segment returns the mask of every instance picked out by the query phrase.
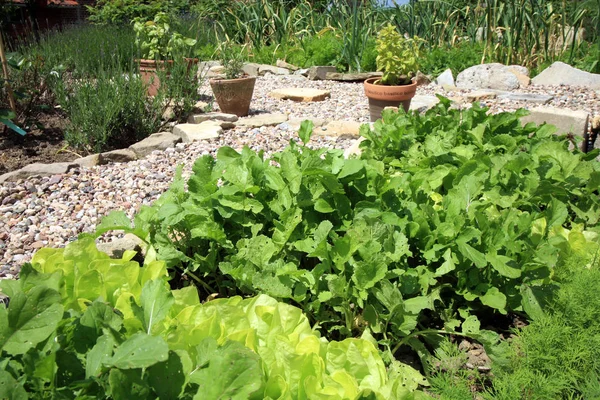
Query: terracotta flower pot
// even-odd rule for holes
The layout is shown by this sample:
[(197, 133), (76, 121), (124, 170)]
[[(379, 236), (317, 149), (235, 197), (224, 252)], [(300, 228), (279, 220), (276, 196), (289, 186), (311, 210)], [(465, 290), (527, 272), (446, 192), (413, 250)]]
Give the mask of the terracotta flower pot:
[[(160, 87), (160, 80), (156, 70), (167, 70), (166, 74), (169, 75), (169, 70), (173, 65), (173, 60), (153, 60), (141, 59), (136, 61), (138, 61), (140, 70), (140, 74), (142, 81), (147, 88), (147, 95), (153, 98), (157, 94)], [(184, 58), (188, 64), (188, 73), (192, 66), (198, 63), (198, 58)]]
[(373, 84), (374, 82), (380, 78), (375, 77), (365, 80), (364, 85), (365, 93), (369, 100), (370, 118), (372, 122), (373, 122), (381, 118), (381, 112), (386, 107), (398, 107), (402, 105), (405, 111), (408, 111), (410, 106), (411, 100), (415, 95), (417, 86), (416, 82), (406, 85), (394, 86)]
[(213, 79), (209, 80), (213, 93), (221, 111), (225, 113), (234, 114), (238, 116), (244, 116), (248, 115), (250, 105), (256, 80), (256, 77), (243, 77), (236, 79)]

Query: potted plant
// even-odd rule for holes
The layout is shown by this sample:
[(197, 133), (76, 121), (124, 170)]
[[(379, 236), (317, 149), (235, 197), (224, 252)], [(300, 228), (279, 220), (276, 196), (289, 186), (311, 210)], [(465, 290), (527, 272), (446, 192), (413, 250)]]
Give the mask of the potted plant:
[(389, 24), (378, 33), (376, 48), (377, 52), (377, 70), (383, 72), (383, 77), (368, 78), (364, 83), (365, 93), (369, 100), (370, 116), (371, 122), (381, 118), (381, 112), (386, 107), (398, 107), (402, 105), (405, 111), (409, 110), (410, 103), (416, 92), (417, 83), (412, 81), (416, 74), (418, 67), (419, 49), (422, 38), (406, 38), (399, 34), (393, 25)]
[(221, 111), (239, 116), (244, 116), (248, 115), (249, 109), (255, 84), (256, 78), (246, 75), (242, 70), (243, 62), (243, 51), (238, 51), (228, 42), (224, 42), (221, 46), (219, 50), (221, 64), (224, 68), (224, 78), (214, 78), (209, 80), (212, 91)]
[[(179, 33), (172, 31), (169, 14), (162, 12), (158, 12), (155, 16), (153, 20), (145, 20), (139, 17), (133, 20), (134, 30), (136, 34), (136, 42), (141, 52), (142, 59), (138, 60), (140, 67), (140, 73), (142, 80), (148, 87), (147, 91), (149, 96), (155, 96), (160, 86), (160, 80), (157, 73), (158, 68), (168, 71), (169, 67), (173, 65), (174, 55), (183, 53), (186, 47), (191, 47), (196, 44), (196, 40), (191, 38), (185, 37)], [(188, 69), (199, 61), (195, 58), (185, 58), (188, 65)]]

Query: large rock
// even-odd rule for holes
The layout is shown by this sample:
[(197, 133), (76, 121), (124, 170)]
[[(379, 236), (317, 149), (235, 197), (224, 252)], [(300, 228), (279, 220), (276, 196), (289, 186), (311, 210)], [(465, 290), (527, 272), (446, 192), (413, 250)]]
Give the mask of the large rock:
[(258, 76), (259, 75), (259, 71), (260, 65), (256, 63), (247, 63), (243, 65), (242, 70), (243, 72), (249, 76), (254, 77)]
[(199, 124), (203, 122), (212, 120), (217, 121), (236, 122), (239, 118), (237, 115), (218, 112), (208, 112), (210, 113), (196, 114), (192, 115), (188, 118), (188, 122), (191, 123)]
[(463, 89), (484, 89), (513, 90), (518, 89), (521, 85), (519, 80), (514, 72), (517, 66), (507, 66), (497, 63), (477, 65), (470, 67), (458, 74), (456, 81), (456, 87)]
[(286, 114), (275, 113), (273, 114), (259, 114), (244, 118), (242, 118), (237, 122), (237, 126), (240, 127), (254, 128), (264, 126), (275, 126), (287, 121), (288, 118)]
[(98, 250), (105, 253), (114, 259), (118, 259), (122, 258), (125, 251), (136, 251), (140, 257), (133, 258), (143, 260), (145, 256), (147, 246), (145, 242), (132, 234), (128, 233), (122, 238), (113, 239), (113, 242), (103, 243), (98, 243), (96, 246)]
[[(573, 111), (571, 110), (545, 106), (541, 106), (530, 110), (530, 114), (521, 118), (521, 122), (524, 124), (532, 122), (538, 125), (545, 123), (553, 125), (557, 127), (557, 134), (572, 134), (586, 138), (588, 129), (589, 117), (589, 113), (582, 111)], [(585, 146), (585, 141), (582, 145)]]
[(104, 165), (110, 163), (124, 163), (136, 160), (137, 156), (133, 150), (127, 149), (119, 149), (100, 154), (100, 164)]
[(84, 157), (79, 158), (71, 162), (74, 164), (76, 164), (81, 167), (91, 167), (96, 166), (101, 164), (100, 154), (91, 154), (91, 155)]
[(47, 176), (58, 175), (67, 173), (70, 169), (78, 167), (77, 165), (69, 162), (64, 162), (62, 163), (56, 163), (50, 164), (36, 163), (28, 165), (19, 170), (13, 171), (0, 176), (0, 183), (4, 182), (20, 180), (35, 176)]
[(155, 150), (164, 150), (168, 148), (173, 148), (177, 143), (181, 142), (181, 137), (180, 137), (169, 132), (161, 132), (153, 134), (139, 142), (134, 144), (128, 148), (134, 151), (138, 158), (142, 158), (153, 152)]
[(173, 128), (173, 134), (179, 136), (185, 144), (187, 143), (215, 138), (219, 137), (224, 132), (220, 125), (214, 123), (211, 121), (207, 121), (199, 124), (190, 124), (188, 123), (175, 125)]
[(337, 72), (337, 70), (335, 66), (314, 66), (309, 68), (308, 73), (308, 79), (311, 80), (325, 80), (326, 78), (327, 73), (332, 73)]
[(340, 81), (351, 82), (363, 81), (370, 78), (377, 77), (382, 77), (384, 73), (380, 72), (366, 72), (358, 73), (360, 72), (352, 73), (346, 73), (330, 72), (325, 73), (325, 79), (328, 80)]
[(590, 89), (600, 89), (600, 74), (594, 74), (580, 70), (562, 62), (554, 62), (551, 66), (544, 70), (538, 75), (532, 79), (532, 82), (537, 85), (563, 85), (584, 87)]
[(447, 69), (439, 75), (435, 80), (435, 84), (442, 87), (445, 85), (451, 86), (455, 86), (455, 82), (451, 69)]
[(263, 76), (269, 73), (276, 75), (289, 75), (291, 71), (286, 68), (282, 68), (274, 66), (263, 64), (262, 63), (259, 67), (259, 71), (258, 72), (259, 76)]
[(284, 88), (271, 91), (268, 96), (283, 100), (290, 100), (298, 102), (309, 102), (322, 101), (330, 97), (330, 91), (317, 89), (307, 88)]
[(415, 95), (411, 101), (409, 110), (416, 110), (421, 113), (423, 113), (432, 108), (439, 103), (439, 99), (435, 96), (431, 95)]

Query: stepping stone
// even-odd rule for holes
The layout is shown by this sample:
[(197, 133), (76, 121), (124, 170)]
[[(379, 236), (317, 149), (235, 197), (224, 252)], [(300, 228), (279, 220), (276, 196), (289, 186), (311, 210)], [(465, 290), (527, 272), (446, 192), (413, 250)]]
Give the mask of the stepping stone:
[(494, 99), (498, 97), (498, 93), (494, 91), (478, 90), (473, 92), (466, 95), (467, 100), (471, 102), (476, 101), (478, 101), (486, 99)]
[[(571, 133), (585, 138), (587, 136), (587, 132), (589, 119), (589, 114), (584, 111), (574, 111), (560, 108), (540, 106), (530, 110), (530, 114), (521, 118), (521, 122), (525, 124), (532, 122), (538, 125), (545, 123), (553, 125), (557, 127), (556, 134), (562, 135)], [(581, 146), (586, 146), (583, 150), (587, 147), (584, 140)]]
[(179, 124), (174, 126), (173, 133), (181, 138), (184, 143), (187, 143), (215, 138), (219, 137), (223, 133), (223, 129), (217, 124), (208, 121), (200, 124)]
[(287, 114), (276, 113), (278, 114), (260, 114), (248, 117), (243, 118), (237, 121), (237, 126), (240, 127), (251, 128), (255, 128), (263, 126), (273, 126), (278, 125), (288, 120)]
[(151, 135), (141, 141), (134, 144), (129, 147), (130, 150), (134, 151), (137, 156), (141, 158), (146, 156), (151, 153), (155, 150), (165, 150), (170, 147), (175, 147), (175, 144), (180, 143), (182, 138), (169, 132), (160, 132)]
[(380, 72), (375, 72), (353, 73), (345, 73), (331, 72), (327, 72), (325, 76), (326, 81), (327, 80), (341, 81), (350, 82), (363, 81), (370, 78), (377, 77), (382, 77), (384, 73)]
[(217, 112), (210, 112), (208, 113), (191, 115), (188, 119), (188, 122), (191, 123), (199, 124), (206, 121), (213, 120), (223, 121), (230, 122), (235, 122), (238, 120), (238, 116), (234, 114), (230, 114)]
[(11, 181), (16, 181), (22, 179), (26, 179), (33, 176), (48, 176), (64, 174), (77, 165), (69, 162), (65, 162), (61, 163), (53, 163), (51, 164), (35, 163), (28, 165), (19, 170), (6, 173), (0, 176), (0, 183)]
[(317, 89), (307, 88), (282, 88), (270, 92), (268, 96), (283, 100), (290, 100), (298, 102), (310, 102), (323, 101), (328, 98), (330, 98), (330, 91)]
[(502, 99), (507, 99), (513, 101), (520, 101), (541, 104), (546, 104), (550, 102), (554, 97), (550, 95), (539, 94), (521, 93), (510, 93), (506, 94), (503, 94), (498, 97)]
[(333, 121), (322, 127), (316, 128), (313, 131), (315, 135), (326, 136), (332, 136), (336, 137), (345, 136), (358, 137), (360, 128), (363, 124), (359, 122), (351, 121)]

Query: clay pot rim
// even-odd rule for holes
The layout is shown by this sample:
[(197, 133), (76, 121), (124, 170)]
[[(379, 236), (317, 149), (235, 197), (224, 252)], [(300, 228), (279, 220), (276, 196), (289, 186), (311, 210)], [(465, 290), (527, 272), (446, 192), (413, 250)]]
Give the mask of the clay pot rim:
[[(365, 94), (368, 98), (376, 100), (393, 101), (402, 101), (406, 100), (411, 99), (416, 95), (417, 83), (413, 81), (411, 84), (403, 85), (377, 85), (371, 82), (381, 78), (375, 77), (369, 78), (364, 81), (364, 88)], [(402, 93), (392, 94), (387, 94), (375, 93), (376, 89), (395, 88), (400, 88), (402, 91)]]
[(375, 80), (379, 80), (382, 78), (380, 77), (370, 77), (372, 78), (367, 78), (364, 82), (365, 85), (371, 85), (379, 87), (408, 87), (417, 86), (417, 82), (413, 80), (410, 81), (413, 83), (402, 85), (392, 85), (374, 84)]
[(228, 79), (224, 78), (211, 78), (209, 79), (209, 83), (230, 83), (252, 80), (256, 80), (257, 76), (255, 76), (246, 75), (239, 78)]

